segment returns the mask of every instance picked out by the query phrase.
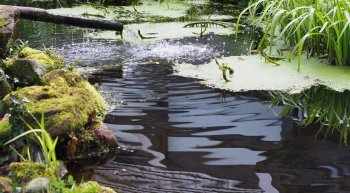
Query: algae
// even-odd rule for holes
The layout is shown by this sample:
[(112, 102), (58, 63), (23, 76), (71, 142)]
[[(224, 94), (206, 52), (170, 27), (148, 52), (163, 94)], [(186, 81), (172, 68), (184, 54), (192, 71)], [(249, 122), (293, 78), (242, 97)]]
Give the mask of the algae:
[(217, 88), (238, 92), (242, 91), (265, 90), (274, 90), (283, 91), (291, 93), (298, 93), (314, 85), (324, 85), (336, 91), (350, 90), (350, 83), (348, 78), (350, 73), (350, 67), (341, 67), (328, 65), (327, 62), (316, 58), (308, 58), (304, 55), (302, 60), (304, 65), (299, 73), (297, 70), (297, 59), (292, 59), (290, 62), (286, 59), (279, 61), (280, 67), (266, 61), (261, 55), (251, 55), (249, 56), (238, 56), (224, 57), (219, 59), (220, 62), (227, 63), (230, 68), (234, 69), (235, 72), (233, 76), (229, 76), (230, 82), (225, 82), (222, 77), (222, 73), (218, 68), (214, 60), (208, 63), (202, 65), (182, 64), (175, 64), (174, 69), (176, 74), (181, 76), (201, 79), (201, 83)]
[(139, 5), (125, 6), (112, 6), (101, 8), (101, 7), (85, 4), (87, 5), (81, 5), (70, 8), (66, 8), (52, 9), (48, 10), (49, 13), (56, 14), (70, 15), (83, 16), (95, 16), (99, 17), (102, 16), (107, 19), (120, 21), (124, 23), (135, 23), (151, 21), (157, 22), (166, 21), (175, 21), (181, 19), (186, 16), (188, 10), (192, 4), (207, 4), (209, 1), (189, 1), (184, 2), (180, 1), (171, 1), (169, 7), (166, 3), (162, 3), (147, 1), (149, 2), (143, 2)]
[[(131, 24), (125, 25), (124, 28), (127, 33), (140, 31), (144, 36), (152, 36), (152, 38), (146, 38), (141, 41), (149, 43), (166, 39), (178, 39), (186, 37), (199, 37), (199, 32), (200, 34), (201, 29), (197, 27), (188, 27), (184, 28), (185, 25), (189, 24), (189, 22), (168, 22), (166, 23), (153, 23)], [(88, 35), (89, 37), (99, 39), (120, 39), (120, 36), (115, 34), (115, 32), (109, 31), (102, 31), (98, 32), (93, 32)], [(235, 34), (235, 30), (233, 28), (215, 27), (208, 27), (205, 33), (206, 34), (210, 33), (218, 35), (228, 35)], [(126, 34), (124, 33), (124, 40), (128, 40), (130, 34)], [(141, 38), (138, 39), (141, 40)]]

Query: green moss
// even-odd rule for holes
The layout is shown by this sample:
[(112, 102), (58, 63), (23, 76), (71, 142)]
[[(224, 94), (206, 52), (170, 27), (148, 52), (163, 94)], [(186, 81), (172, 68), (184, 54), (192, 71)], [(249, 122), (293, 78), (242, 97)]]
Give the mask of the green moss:
[[(95, 101), (94, 97), (87, 89), (76, 87), (60, 87), (56, 88), (48, 86), (30, 86), (22, 89), (18, 91), (12, 92), (12, 97), (8, 96), (4, 98), (5, 105), (10, 108), (15, 105), (17, 101), (26, 101), (24, 104), (25, 109), (31, 112), (39, 118), (41, 113), (44, 112), (45, 118), (45, 122), (48, 132), (54, 136), (65, 134), (72, 132), (76, 132), (82, 129), (89, 121), (89, 116), (95, 112)], [(35, 122), (28, 116), (26, 120), (34, 125)], [(16, 101), (12, 99), (16, 98)]]
[(94, 105), (96, 112), (98, 121), (103, 121), (106, 109), (107, 109), (107, 104), (103, 97), (101, 95), (87, 80), (82, 77), (79, 73), (72, 71), (55, 70), (43, 76), (43, 80), (45, 84), (56, 88), (63, 87), (77, 87), (86, 90), (89, 95), (94, 98)]
[(48, 71), (52, 71), (52, 70), (61, 68), (65, 66), (65, 64), (62, 58), (58, 56), (53, 54), (49, 51), (45, 51), (45, 52), (27, 47), (26, 47), (22, 49), (19, 55), (21, 57), (28, 58), (26, 59), (31, 59), (35, 60), (41, 64), (45, 64), (47, 65), (46, 67)]
[(14, 182), (22, 184), (26, 183), (31, 180), (35, 178), (46, 177), (52, 179), (57, 179), (57, 175), (56, 177), (54, 170), (52, 168), (48, 168), (45, 164), (41, 163), (25, 162), (15, 162), (10, 165), (9, 169), (11, 173), (11, 177)]
[(5, 23), (5, 19), (4, 18), (0, 18), (0, 27), (4, 25)]
[(20, 52), (18, 56), (15, 56), (6, 61), (5, 62), (6, 68), (10, 68), (14, 65), (14, 60), (18, 57), (23, 58), (32, 59), (43, 65), (47, 72), (65, 67), (66, 65), (63, 59), (60, 57), (54, 54), (49, 51), (45, 51), (45, 52), (28, 47), (24, 47)]
[(11, 125), (9, 121), (7, 120), (1, 120), (0, 123), (0, 143), (4, 143), (8, 140), (9, 140), (11, 133), (12, 129), (11, 131)]
[(76, 192), (83, 193), (115, 193), (115, 191), (114, 191), (110, 188), (99, 185), (97, 182), (93, 181), (91, 181), (81, 184), (72, 190), (67, 193), (78, 193)]
[(7, 68), (11, 68), (13, 66), (14, 60), (15, 59), (11, 58), (6, 61), (5, 62), (5, 67)]

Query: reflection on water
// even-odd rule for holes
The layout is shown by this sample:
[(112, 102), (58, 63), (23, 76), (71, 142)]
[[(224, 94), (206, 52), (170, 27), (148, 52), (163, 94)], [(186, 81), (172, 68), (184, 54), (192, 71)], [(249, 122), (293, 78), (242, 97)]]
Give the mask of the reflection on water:
[(273, 104), (283, 103), (281, 114), (284, 115), (290, 115), (297, 109), (300, 113), (294, 117), (304, 127), (314, 124), (315, 122), (320, 124), (316, 137), (328, 137), (334, 135), (338, 135), (340, 139), (339, 141), (346, 144), (350, 128), (350, 109), (349, 111), (350, 103), (350, 91), (348, 90), (341, 92), (330, 89), (325, 86), (319, 85), (318, 86), (314, 86), (300, 93), (295, 94), (291, 94), (283, 92), (269, 92), (273, 99)]
[[(155, 58), (163, 61), (162, 54), (155, 55), (150, 54), (151, 62), (143, 62), (149, 59), (144, 56), (137, 59), (137, 52), (130, 55), (129, 47), (120, 41), (108, 42), (93, 40), (84, 37), (84, 31), (66, 29), (62, 31), (58, 30), (53, 34), (43, 32), (46, 36), (28, 36), (30, 30), (22, 34), (23, 38), (37, 45), (44, 44), (58, 46), (57, 52), (63, 54), (65, 58), (71, 61), (77, 59), (86, 62), (85, 66), (115, 63), (124, 63), (123, 73), (111, 71), (101, 72), (91, 75), (90, 81), (101, 85), (103, 93), (115, 109), (108, 114), (105, 121), (118, 137), (121, 144), (120, 153), (114, 160), (91, 171), (92, 178), (103, 184), (128, 192), (258, 192), (262, 190), (269, 193), (282, 192), (295, 193), (350, 192), (350, 156), (348, 147), (339, 146), (338, 142), (314, 140), (313, 135), (298, 127), (289, 119), (276, 117), (268, 105), (251, 93), (228, 94), (223, 98), (222, 93), (196, 83), (197, 80), (173, 76), (171, 64), (156, 64)], [(197, 60), (197, 62), (208, 60), (218, 53), (222, 55), (241, 54), (245, 49), (237, 49), (231, 54), (232, 46), (220, 47), (227, 39), (213, 35), (213, 39), (206, 43), (198, 44), (198, 50), (210, 42), (210, 49), (198, 54), (208, 56)], [(196, 39), (183, 40), (174, 40), (163, 42), (169, 45), (182, 46), (188, 41), (195, 45)], [(174, 58), (186, 60), (186, 55), (176, 51)], [(137, 61), (128, 60), (129, 56)]]

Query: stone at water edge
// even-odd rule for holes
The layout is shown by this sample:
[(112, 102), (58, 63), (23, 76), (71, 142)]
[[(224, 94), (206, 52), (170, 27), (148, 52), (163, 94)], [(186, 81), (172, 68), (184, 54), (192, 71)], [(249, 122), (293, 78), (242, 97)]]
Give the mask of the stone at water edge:
[(12, 183), (11, 179), (8, 179), (10, 178), (0, 176), (0, 191), (2, 191), (4, 193), (12, 193)]
[(50, 185), (50, 180), (47, 178), (36, 178), (27, 183), (23, 190), (24, 193), (34, 193), (43, 192), (47, 192), (48, 189), (49, 191)]
[(18, 79), (18, 82), (26, 86), (37, 84), (41, 83), (41, 78), (40, 78), (43, 74), (44, 73), (44, 69), (43, 64), (41, 64), (35, 60), (29, 59), (15, 59), (12, 64), (8, 66), (6, 70), (7, 74), (14, 78)]
[(118, 146), (118, 144), (117, 139), (115, 135), (107, 126), (103, 124), (100, 129), (96, 130), (94, 134), (96, 139), (100, 140), (101, 143), (105, 145), (110, 149), (117, 148)]
[(7, 50), (12, 42), (18, 38), (19, 26), (19, 11), (16, 9), (10, 9), (0, 8), (0, 57), (4, 58), (6, 54)]
[[(0, 70), (0, 100), (2, 100), (5, 96), (11, 92), (11, 87), (6, 78), (6, 76), (3, 70), (1, 68)], [(1, 108), (0, 110), (0, 117), (1, 115)]]

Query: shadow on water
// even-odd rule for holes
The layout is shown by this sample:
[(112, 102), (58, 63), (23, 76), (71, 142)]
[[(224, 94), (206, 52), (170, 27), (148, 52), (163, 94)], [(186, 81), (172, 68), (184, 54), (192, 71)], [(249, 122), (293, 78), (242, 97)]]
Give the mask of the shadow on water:
[[(129, 192), (258, 192), (262, 190), (269, 193), (286, 192), (295, 193), (350, 192), (350, 155), (348, 149), (330, 140), (315, 140), (313, 135), (298, 126), (290, 119), (278, 117), (262, 99), (248, 93), (225, 93), (201, 85), (194, 79), (179, 77), (172, 74), (171, 62), (175, 60), (190, 60), (194, 57), (201, 58), (194, 62), (202, 63), (216, 56), (244, 54), (245, 48), (236, 45), (246, 45), (241, 42), (227, 46), (229, 37), (214, 36), (204, 43), (196, 44), (196, 39), (189, 38), (182, 40), (167, 40), (160, 43), (164, 48), (164, 44), (181, 46), (189, 44), (199, 49), (206, 45), (211, 45), (198, 55), (187, 55), (176, 51), (160, 55), (158, 51), (150, 52), (155, 44), (141, 50), (131, 51), (130, 45), (121, 41), (103, 41), (86, 38), (84, 30), (52, 25), (37, 31), (38, 35), (30, 35), (37, 27), (26, 28), (21, 37), (36, 46), (52, 45), (58, 48), (57, 52), (63, 55), (68, 61), (81, 60), (84, 66), (96, 66), (113, 63), (123, 63), (123, 73), (113, 71), (102, 71), (90, 75), (89, 80), (101, 86), (102, 92), (113, 108), (104, 121), (117, 135), (121, 144), (118, 157), (94, 169), (85, 169), (86, 175), (106, 185)], [(32, 24), (27, 23), (22, 25), (45, 25), (38, 23)], [(164, 60), (171, 56), (175, 57), (171, 60)], [(280, 110), (279, 106), (273, 110)], [(222, 42), (226, 42), (225, 48)]]

